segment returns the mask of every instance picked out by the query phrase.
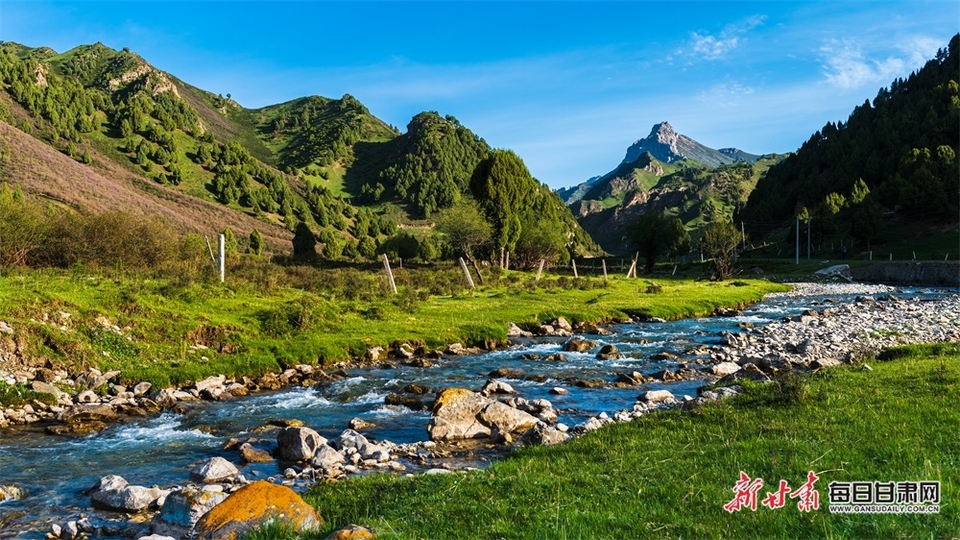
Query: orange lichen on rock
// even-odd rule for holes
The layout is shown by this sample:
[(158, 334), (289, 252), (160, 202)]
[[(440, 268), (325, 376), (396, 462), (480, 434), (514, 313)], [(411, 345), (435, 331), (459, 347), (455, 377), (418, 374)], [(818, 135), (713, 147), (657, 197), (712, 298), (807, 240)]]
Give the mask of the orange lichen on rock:
[(462, 388), (448, 388), (440, 391), (437, 396), (434, 403), (433, 410), (435, 413), (442, 407), (455, 403), (464, 397), (474, 393), (470, 390)]
[(352, 524), (342, 529), (335, 531), (328, 536), (325, 540), (368, 540), (376, 538), (376, 535), (369, 529), (363, 526), (355, 525)]
[(323, 522), (319, 514), (296, 493), (289, 488), (263, 481), (258, 481), (243, 487), (232, 494), (204, 515), (196, 525), (195, 531), (199, 539), (214, 539), (237, 540), (247, 533), (271, 522), (283, 522), (298, 531), (319, 528)]

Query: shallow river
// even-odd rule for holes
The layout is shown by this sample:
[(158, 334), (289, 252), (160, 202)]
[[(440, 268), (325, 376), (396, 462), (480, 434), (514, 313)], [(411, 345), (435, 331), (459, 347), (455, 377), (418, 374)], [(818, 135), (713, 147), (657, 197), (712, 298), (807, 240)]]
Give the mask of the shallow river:
[[(599, 413), (630, 409), (638, 396), (638, 388), (579, 388), (566, 381), (573, 378), (614, 380), (617, 373), (638, 371), (647, 374), (667, 368), (677, 369), (676, 361), (650, 361), (652, 354), (668, 352), (691, 364), (708, 358), (688, 356), (687, 351), (700, 344), (718, 345), (720, 330), (738, 332), (740, 323), (764, 324), (821, 304), (826, 298), (838, 302), (852, 302), (854, 295), (834, 295), (827, 297), (796, 297), (775, 295), (748, 309), (740, 317), (711, 317), (660, 323), (625, 324), (608, 327), (614, 334), (606, 336), (587, 336), (600, 344), (614, 344), (626, 358), (613, 361), (598, 361), (590, 353), (565, 353), (566, 362), (523, 361), (522, 354), (548, 355), (560, 351), (564, 338), (523, 338), (507, 349), (470, 356), (443, 358), (427, 369), (400, 365), (395, 369), (358, 368), (347, 370), (350, 377), (321, 389), (292, 388), (225, 401), (193, 403), (186, 414), (164, 413), (151, 419), (110, 426), (99, 434), (79, 439), (45, 435), (40, 427), (0, 432), (0, 484), (19, 486), (28, 492), (24, 500), (0, 503), (0, 538), (43, 538), (50, 522), (76, 518), (82, 512), (104, 519), (110, 515), (91, 510), (88, 498), (81, 493), (106, 474), (118, 474), (133, 484), (167, 488), (186, 483), (192, 464), (218, 454), (240, 465), (236, 452), (223, 452), (220, 447), (231, 437), (257, 437), (250, 431), (275, 419), (299, 419), (329, 439), (338, 435), (355, 416), (377, 425), (364, 433), (368, 438), (403, 443), (425, 440), (429, 413), (384, 404), (385, 397), (411, 383), (436, 387), (480, 388), (493, 368), (517, 368), (532, 378), (544, 377), (542, 381), (506, 379), (524, 399), (549, 399), (560, 414), (559, 421), (571, 427)], [(683, 381), (674, 383), (644, 385), (644, 389), (667, 388), (677, 396), (694, 395), (704, 381)], [(264, 478), (281, 472), (276, 462), (240, 466), (247, 479)], [(899, 294), (909, 298), (938, 294), (933, 291), (902, 290)], [(570, 394), (560, 396), (548, 394), (552, 387), (565, 387)], [(264, 440), (276, 439), (273, 432), (264, 435)], [(271, 450), (269, 443), (257, 445)]]

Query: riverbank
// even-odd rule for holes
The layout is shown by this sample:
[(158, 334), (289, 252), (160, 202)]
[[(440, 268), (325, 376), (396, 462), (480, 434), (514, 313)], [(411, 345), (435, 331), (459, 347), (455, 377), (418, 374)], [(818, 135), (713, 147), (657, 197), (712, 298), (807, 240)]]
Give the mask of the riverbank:
[[(960, 415), (955, 406), (960, 397), (960, 349), (956, 343), (892, 350), (867, 364), (843, 366), (777, 384), (746, 384), (743, 396), (691, 409), (648, 415), (592, 432), (565, 445), (522, 449), (482, 471), (410, 479), (381, 474), (315, 486), (306, 497), (327, 520), (329, 530), (348, 523), (362, 523), (393, 538), (458, 538), (500, 536), (514, 538), (803, 538), (848, 537), (853, 538), (952, 537), (960, 528), (960, 446), (955, 435), (960, 429)], [(831, 483), (874, 482), (888, 483), (937, 482), (939, 499), (935, 514), (932, 501), (902, 513), (841, 513)], [(812, 481), (817, 505), (803, 506), (800, 488)], [(772, 497), (783, 481), (789, 492)], [(748, 481), (736, 491), (743, 474)]]
[[(842, 326), (853, 328), (850, 322), (844, 319), (848, 314), (846, 309), (840, 309), (846, 300), (853, 300), (852, 295), (860, 294), (864, 296), (860, 302), (854, 302), (850, 304), (849, 315), (857, 316), (865, 320), (873, 318), (872, 312), (895, 312), (898, 307), (898, 301), (896, 296), (890, 296), (895, 290), (882, 287), (868, 287), (856, 285), (836, 286), (818, 286), (814, 289), (809, 286), (801, 285), (794, 292), (786, 294), (796, 296), (807, 294), (827, 295), (821, 306), (816, 306), (809, 311), (828, 311), (832, 308), (833, 312), (818, 314), (815, 322), (811, 313), (802, 314), (798, 311), (791, 312), (797, 314), (786, 321), (776, 322), (766, 326), (803, 327), (818, 328), (823, 321), (819, 320), (822, 314), (825, 320), (837, 317), (834, 321)], [(624, 422), (634, 419), (649, 416), (649, 412), (666, 408), (683, 406), (687, 408), (696, 408), (717, 397), (738, 392), (737, 387), (749, 387), (749, 382), (727, 380), (721, 385), (729, 390), (704, 392), (698, 397), (684, 397), (682, 392), (669, 396), (662, 396), (663, 400), (653, 401), (649, 392), (644, 392), (645, 399), (638, 400), (633, 406), (623, 410), (617, 411), (615, 406), (608, 405), (604, 412), (581, 422), (570, 430), (572, 433), (585, 434), (601, 426), (619, 421)], [(699, 373), (703, 379), (716, 379), (720, 371), (731, 369), (730, 364), (734, 364), (739, 372), (746, 374), (763, 373), (767, 375), (775, 374), (770, 368), (776, 366), (761, 366), (756, 369), (750, 367), (750, 364), (757, 365), (750, 361), (744, 361), (739, 364), (735, 362), (724, 361), (735, 355), (750, 359), (750, 355), (744, 355), (740, 352), (736, 342), (731, 342), (726, 334), (717, 335), (713, 333), (712, 343), (704, 351), (697, 347), (690, 348), (685, 352), (679, 351), (675, 353), (681, 357), (690, 355), (690, 360), (681, 358), (676, 360), (688, 366), (672, 373), (691, 372)], [(453, 455), (447, 450), (439, 448), (430, 448), (418, 443), (387, 448), (391, 461), (371, 463), (371, 468), (389, 468), (394, 465), (390, 462), (397, 456), (401, 461), (406, 460), (420, 461), (426, 459), (425, 463), (437, 463), (431, 466), (459, 468), (455, 465), (447, 465), (453, 462)], [(922, 313), (940, 313), (944, 315), (951, 313), (956, 313), (956, 297), (942, 297), (936, 302), (924, 302), (908, 300), (907, 305), (923, 306)], [(285, 471), (281, 475), (271, 478), (278, 482), (293, 482), (299, 484), (312, 478), (314, 482), (318, 476), (310, 476), (319, 470), (315, 467), (301, 467), (294, 467), (293, 472)], [(749, 323), (751, 316), (732, 318), (741, 321), (739, 331), (730, 332), (739, 336), (760, 335), (763, 327), (751, 330)], [(351, 457), (360, 467), (355, 467), (358, 471), (364, 467), (368, 457), (358, 453), (351, 454), (344, 449), (338, 450), (348, 467), (353, 465), (353, 461), (346, 459)], [(626, 338), (629, 342), (631, 334), (639, 336), (646, 333), (645, 328), (658, 328), (668, 326), (662, 323), (648, 322), (629, 326), (638, 330), (629, 332), (618, 339)], [(646, 376), (643, 382), (654, 381), (653, 387), (658, 388), (660, 383), (667, 383), (669, 370), (664, 370), (654, 375), (650, 369), (645, 369)], [(919, 321), (928, 321), (921, 324), (933, 324), (944, 326), (944, 320), (932, 319), (925, 315), (914, 317), (908, 314), (914, 311), (909, 309), (899, 311), (902, 319), (911, 319), (915, 318)], [(583, 399), (589, 394), (580, 394), (580, 389), (570, 386), (571, 395), (566, 401), (560, 397), (560, 403), (567, 403), (562, 407), (569, 407)], [(333, 387), (348, 388), (364, 377), (355, 376), (359, 373), (353, 373), (354, 377), (333, 383)], [(517, 380), (522, 387), (518, 387), (520, 395), (532, 399), (530, 393), (534, 388), (524, 385), (524, 376)], [(640, 389), (629, 390), (636, 387), (627, 385), (625, 390), (613, 391), (609, 394), (611, 398), (619, 392), (625, 392), (631, 396), (631, 401), (635, 399)], [(788, 342), (782, 339), (779, 343), (785, 355), (797, 354), (788, 350), (790, 345), (796, 345), (797, 341)], [(600, 362), (592, 359), (596, 351), (592, 350), (584, 354), (591, 358), (584, 366), (592, 364), (598, 366), (607, 365), (607, 362)], [(348, 394), (352, 396), (358, 396), (362, 400), (367, 399), (363, 389)], [(422, 373), (424, 377), (433, 370), (429, 368), (418, 367), (416, 373)], [(304, 397), (295, 399), (298, 409), (306, 404)], [(527, 360), (522, 360), (520, 365), (544, 361), (531, 358)], [(236, 450), (232, 450), (230, 454), (220, 454), (232, 459), (236, 459)], [(263, 441), (254, 444), (254, 448), (265, 448), (269, 450), (270, 446), (265, 447)], [(801, 362), (791, 362), (791, 367), (796, 370), (800, 370)], [(499, 358), (508, 358), (499, 353), (488, 353), (480, 357), (493, 355)], [(397, 377), (399, 372), (394, 369), (385, 372), (390, 373), (389, 377)], [(450, 369), (454, 366), (460, 364), (461, 360), (449, 363), (445, 369)], [(601, 368), (601, 372), (611, 373), (612, 369), (616, 375), (616, 368)], [(259, 434), (254, 436), (263, 439), (263, 435), (258, 428), (250, 432)], [(865, 298), (868, 293), (872, 294), (874, 302), (870, 302)], [(500, 455), (507, 447), (500, 445), (500, 451), (494, 453)], [(921, 325), (914, 325), (917, 331), (923, 330)], [(803, 361), (809, 363), (816, 358), (807, 358)], [(597, 391), (586, 388), (582, 392), (593, 392)], [(613, 381), (618, 386), (627, 383)], [(462, 451), (473, 452), (468, 448), (461, 448)], [(103, 470), (102, 474), (113, 472), (112, 470)], [(786, 295), (775, 295), (773, 300)], [(912, 339), (917, 337), (912, 334), (906, 337)], [(736, 312), (725, 312), (729, 315), (736, 315)], [(820, 366), (808, 366), (808, 368), (816, 369)], [(205, 423), (212, 422), (213, 418), (208, 418)], [(651, 358), (650, 365), (657, 365)], [(642, 356), (647, 357), (652, 354), (648, 352)], [(242, 406), (243, 401), (238, 401), (237, 405)], [(495, 439), (486, 444), (495, 444)], [(710, 319), (719, 321), (723, 318), (715, 318)], [(775, 332), (772, 336), (781, 336)], [(502, 359), (494, 363), (503, 363)], [(401, 386), (406, 383), (401, 382), (397, 387)], [(955, 318), (952, 326), (956, 327)], [(735, 321), (732, 328), (737, 328)], [(772, 337), (769, 344), (774, 344)], [(572, 385), (572, 380), (565, 383)], [(737, 373), (729, 376), (735, 378)], [(522, 400), (513, 404), (519, 405)], [(612, 391), (606, 389), (605, 394)], [(382, 439), (377, 445), (383, 444)], [(344, 419), (342, 426), (347, 423)], [(831, 298), (837, 302), (830, 302)], [(933, 309), (926, 309), (929, 305)], [(554, 362), (545, 362), (546, 365)], [(916, 335), (923, 336), (921, 332)], [(690, 322), (696, 324), (696, 320)], [(519, 355), (515, 353), (511, 356)]]
[(600, 323), (625, 322), (635, 318), (675, 319), (709, 314), (719, 308), (748, 305), (785, 286), (759, 280), (718, 283), (683, 280), (571, 279), (549, 276), (538, 282), (525, 273), (506, 274), (499, 284), (450, 296), (419, 296), (413, 284), (404, 294), (361, 305), (353, 300), (291, 289), (265, 290), (204, 284), (178, 284), (163, 280), (121, 281), (36, 272), (0, 278), (0, 403), (4, 408), (0, 426), (48, 420), (78, 405), (108, 404), (121, 414), (144, 415), (172, 406), (171, 399), (218, 399), (295, 384), (306, 385), (322, 381), (335, 366), (347, 362), (376, 363), (390, 358), (400, 360), (497, 347), (507, 342), (510, 322), (525, 331), (542, 332), (541, 326), (562, 318), (569, 322), (566, 332)]

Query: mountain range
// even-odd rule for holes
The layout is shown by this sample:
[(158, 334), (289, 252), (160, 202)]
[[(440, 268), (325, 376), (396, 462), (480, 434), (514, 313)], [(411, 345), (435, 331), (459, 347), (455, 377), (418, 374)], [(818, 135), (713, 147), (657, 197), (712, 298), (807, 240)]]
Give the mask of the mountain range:
[[(245, 108), (230, 98), (202, 90), (154, 67), (131, 50), (113, 50), (101, 44), (79, 46), (64, 53), (0, 41), (0, 181), (18, 186), (59, 206), (87, 213), (117, 208), (161, 218), (176, 230), (207, 235), (229, 228), (241, 239), (257, 228), (273, 253), (289, 253), (292, 232), (303, 223), (315, 232), (328, 259), (368, 257), (400, 233), (424, 242), (433, 241), (436, 214), (461, 203), (473, 204), (469, 181), (478, 164), (493, 151), (484, 139), (451, 116), (428, 110), (413, 117), (403, 132), (377, 118), (357, 98), (309, 96), (257, 109)], [(792, 155), (755, 155), (733, 148), (713, 149), (677, 132), (667, 121), (654, 125), (649, 135), (633, 143), (610, 172), (554, 194), (543, 184), (535, 188), (562, 208), (554, 217), (571, 256), (632, 253), (630, 226), (643, 213), (657, 210), (679, 218), (691, 233), (710, 221), (738, 219), (757, 240), (786, 230), (796, 217), (814, 220), (817, 241), (882, 241), (889, 230), (914, 222), (942, 228), (956, 223), (960, 106), (958, 35), (921, 69), (881, 89), (875, 99), (855, 108), (847, 122), (829, 122)]]

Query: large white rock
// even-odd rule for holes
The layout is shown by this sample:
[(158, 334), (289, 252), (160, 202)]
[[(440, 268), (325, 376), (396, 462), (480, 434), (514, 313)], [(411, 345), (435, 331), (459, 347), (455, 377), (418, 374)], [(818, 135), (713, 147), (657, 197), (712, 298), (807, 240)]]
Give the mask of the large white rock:
[(737, 372), (741, 369), (737, 363), (727, 361), (729, 362), (722, 362), (711, 367), (711, 372), (715, 375), (722, 376)]
[(224, 458), (217, 456), (210, 459), (193, 468), (190, 472), (190, 479), (194, 481), (206, 484), (230, 482), (237, 478), (240, 473), (236, 466)]
[(97, 491), (91, 494), (91, 502), (94, 507), (109, 510), (134, 513), (142, 511), (156, 505), (158, 500), (166, 496), (169, 492), (155, 487), (134, 486), (128, 485), (118, 489), (113, 489)]
[(638, 399), (648, 403), (657, 403), (669, 400), (674, 400), (675, 398), (673, 394), (666, 390), (649, 390), (641, 393)]

